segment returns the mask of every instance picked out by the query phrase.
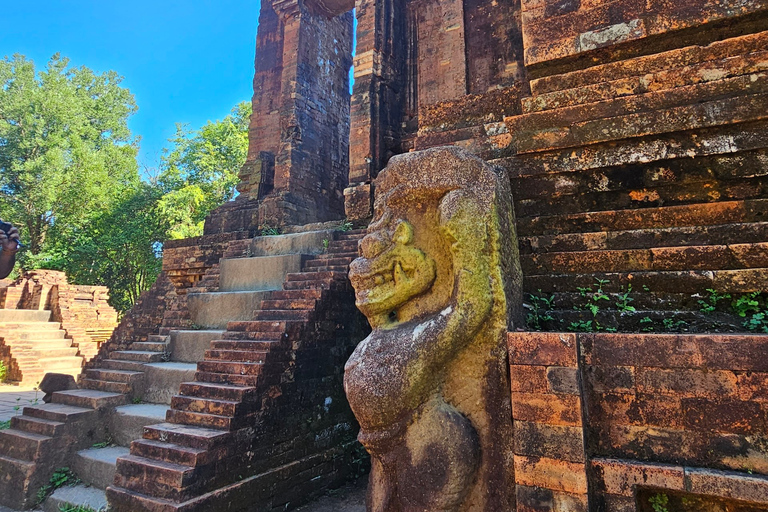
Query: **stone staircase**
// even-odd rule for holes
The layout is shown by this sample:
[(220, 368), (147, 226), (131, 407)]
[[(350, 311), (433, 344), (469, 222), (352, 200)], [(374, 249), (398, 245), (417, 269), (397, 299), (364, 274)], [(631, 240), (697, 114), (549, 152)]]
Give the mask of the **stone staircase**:
[(45, 373), (51, 372), (68, 374), (76, 377), (80, 374), (84, 361), (77, 348), (72, 346), (72, 340), (65, 338), (66, 333), (58, 322), (50, 322), (51, 311), (43, 310), (0, 309), (0, 338), (4, 346), (0, 348), (4, 360), (10, 362), (7, 380), (27, 385), (35, 385), (41, 381)]
[[(291, 489), (298, 485), (309, 485), (308, 497), (338, 476), (331, 468), (319, 469), (332, 456), (330, 451), (299, 447), (297, 428), (307, 437), (306, 429), (284, 411), (297, 411), (294, 400), (303, 403), (307, 413), (315, 414), (318, 398), (327, 409), (330, 398), (312, 397), (312, 392), (327, 394), (318, 383), (335, 379), (341, 394), (340, 369), (357, 341), (366, 333), (338, 333), (345, 323), (354, 325), (354, 300), (347, 277), (348, 265), (357, 255), (357, 245), (363, 231), (336, 234), (324, 254), (303, 260), (301, 271), (287, 274), (280, 290), (268, 291), (250, 320), (228, 322), (227, 330), (211, 343), (204, 360), (198, 363), (194, 380), (181, 385), (179, 394), (173, 397), (166, 422), (145, 428), (143, 438), (132, 442), (129, 455), (118, 458), (115, 482), (107, 491), (112, 511), (164, 510), (209, 510), (211, 499), (231, 496), (228, 507), (238, 511), (236, 502), (248, 494), (254, 508), (264, 501), (286, 507), (297, 504), (298, 495), (291, 496)], [(309, 384), (307, 390), (298, 391), (305, 377)], [(354, 337), (340, 350), (340, 340)], [(327, 363), (328, 353), (336, 356), (332, 364)], [(322, 343), (329, 344), (324, 354)]]
[[(45, 484), (53, 471), (62, 466), (70, 467), (82, 481), (84, 485), (59, 489), (43, 504), (43, 509), (55, 512), (66, 503), (88, 506), (96, 510), (107, 504), (103, 490), (113, 481), (118, 460), (132, 457), (129, 448), (134, 440), (141, 439), (145, 431), (153, 431), (165, 420), (176, 421), (181, 413), (168, 408), (184, 403), (184, 398), (177, 395), (185, 382), (194, 381), (199, 362), (205, 359), (211, 348), (211, 341), (225, 336), (220, 326), (230, 321), (248, 321), (262, 305), (277, 306), (264, 300), (279, 292), (285, 281), (301, 271), (303, 262), (311, 267), (319, 262), (340, 263), (325, 256), (316, 261), (305, 255), (287, 255), (249, 257), (236, 259), (223, 259), (215, 270), (216, 278), (205, 283), (213, 292), (202, 286), (189, 291), (186, 305), (192, 304), (189, 321), (196, 329), (171, 330), (164, 335), (149, 335), (146, 341), (132, 342), (123, 349), (108, 352), (91, 368), (86, 369), (79, 378), (80, 390), (54, 394), (53, 402), (41, 407), (45, 409), (54, 404), (70, 404), (74, 396), (84, 397), (78, 403), (99, 414), (89, 416), (87, 421), (66, 420), (76, 429), (76, 425), (90, 424), (94, 434), (70, 444), (64, 454), (54, 460), (34, 456), (36, 452), (25, 453), (23, 472), (29, 482), (22, 491), (2, 501), (16, 508), (25, 508), (34, 504), (36, 490)], [(14, 419), (14, 426), (4, 434), (5, 444), (0, 444), (0, 457), (8, 453), (13, 460), (13, 446), (36, 434), (37, 416), (42, 414), (39, 407), (25, 408), (22, 415)], [(44, 445), (61, 444), (64, 431), (52, 428), (40, 442)], [(356, 246), (356, 241), (333, 241), (334, 249)], [(347, 257), (334, 269), (343, 271), (342, 279), (346, 279), (346, 266), (352, 257)], [(303, 296), (320, 298), (321, 294), (310, 291), (299, 291)], [(86, 411), (70, 411), (77, 418)], [(332, 267), (326, 265), (320, 269), (328, 270)], [(296, 305), (308, 306), (308, 302)]]

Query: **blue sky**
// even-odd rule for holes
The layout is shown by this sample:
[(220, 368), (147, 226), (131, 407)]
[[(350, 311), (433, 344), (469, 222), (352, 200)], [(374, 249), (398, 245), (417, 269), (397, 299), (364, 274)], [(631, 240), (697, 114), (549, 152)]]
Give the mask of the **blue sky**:
[(20, 53), (35, 61), (38, 68), (43, 67), (56, 51), (70, 58), (73, 65), (84, 65), (100, 73), (111, 68), (126, 78), (123, 83), (135, 96), (139, 111), (131, 118), (130, 126), (134, 134), (141, 136), (140, 164), (152, 167), (156, 166), (162, 149), (175, 131), (175, 123), (183, 122), (196, 129), (207, 121), (223, 118), (237, 102), (251, 99), (255, 45), (259, 7), (259, 0), (135, 0), (131, 2), (96, 0), (39, 0), (34, 2), (6, 1), (2, 6), (3, 29), (0, 33), (0, 57)]

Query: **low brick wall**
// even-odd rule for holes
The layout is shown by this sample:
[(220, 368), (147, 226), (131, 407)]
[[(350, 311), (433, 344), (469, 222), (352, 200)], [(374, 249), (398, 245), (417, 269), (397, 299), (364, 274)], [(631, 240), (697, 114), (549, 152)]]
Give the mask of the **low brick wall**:
[(768, 335), (745, 335), (582, 334), (521, 332), (508, 334), (513, 416), (515, 421), (515, 462), (518, 511), (591, 511), (622, 512), (648, 509), (648, 496), (669, 493), (708, 497), (728, 504), (730, 510), (768, 510)]

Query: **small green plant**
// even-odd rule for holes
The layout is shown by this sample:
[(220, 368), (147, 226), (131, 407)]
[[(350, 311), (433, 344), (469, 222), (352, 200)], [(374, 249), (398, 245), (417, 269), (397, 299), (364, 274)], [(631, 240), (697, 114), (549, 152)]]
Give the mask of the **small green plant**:
[(682, 320), (675, 321), (673, 318), (664, 318), (663, 321), (664, 328), (671, 331), (678, 331), (684, 329), (688, 325), (686, 321)]
[(597, 317), (601, 309), (601, 305), (602, 301), (610, 301), (610, 297), (604, 292), (603, 287), (611, 281), (596, 278), (596, 283), (597, 287), (594, 291), (591, 287), (576, 287), (582, 297), (588, 300), (581, 306), (573, 306), (574, 310), (591, 312), (592, 320), (581, 319), (570, 324), (568, 328), (570, 331), (581, 332), (597, 332), (601, 331), (616, 332), (615, 328), (607, 328), (603, 326), (598, 322)]
[(142, 397), (138, 396), (134, 396), (132, 399), (132, 403), (136, 405), (144, 403)]
[(698, 303), (700, 306), (700, 311), (706, 313), (711, 313), (715, 311), (719, 302), (723, 300), (731, 298), (730, 294), (719, 294), (716, 290), (712, 289), (708, 289), (705, 291), (709, 292), (709, 296), (705, 300), (699, 299)]
[(642, 332), (652, 332), (654, 329), (653, 324), (653, 320), (649, 317), (647, 316), (642, 318), (639, 322), (643, 327), (641, 329)]
[(37, 499), (38, 503), (42, 503), (45, 499), (57, 489), (66, 485), (73, 486), (79, 484), (80, 482), (79, 478), (67, 467), (56, 469), (51, 477), (48, 484), (42, 487), (37, 494)]
[(259, 227), (259, 232), (261, 236), (276, 236), (282, 233), (280, 227), (272, 227), (266, 224)]
[(99, 449), (108, 447), (113, 445), (113, 439), (110, 433), (107, 430), (105, 438), (106, 439), (102, 442), (93, 444), (92, 447), (93, 448)]
[(201, 330), (205, 329), (205, 327), (199, 324), (193, 323), (191, 323), (188, 328), (190, 330)]
[(629, 303), (635, 300), (629, 296), (632, 291), (632, 285), (629, 283), (625, 292), (623, 285), (621, 288), (621, 292), (617, 295), (617, 300), (615, 304), (617, 308), (620, 312), (636, 312), (636, 308), (630, 305)]
[(8, 369), (4, 361), (0, 361), (0, 382), (4, 382), (6, 380)]
[(530, 311), (526, 318), (528, 327), (538, 331), (542, 330), (545, 322), (554, 320), (554, 317), (549, 313), (554, 307), (554, 295), (547, 297), (542, 295), (542, 291), (540, 288), (538, 291), (540, 295), (529, 294), (530, 305), (525, 305), (529, 307)]
[(732, 304), (732, 308), (735, 314), (744, 319), (743, 326), (751, 331), (768, 333), (768, 300), (764, 299), (764, 294), (757, 292), (753, 292), (742, 296), (735, 300)]
[(345, 220), (341, 225), (339, 228), (340, 231), (345, 232), (351, 231), (353, 229), (353, 225), (351, 221)]
[(326, 251), (327, 251), (329, 247), (330, 241), (329, 239), (323, 239), (322, 242), (323, 250)]
[(659, 493), (649, 498), (649, 502), (653, 508), (654, 512), (669, 512), (667, 507), (669, 503), (669, 499), (667, 495), (663, 493)]
[(11, 421), (9, 420), (4, 421), (0, 422), (0, 430), (2, 430), (9, 429)]

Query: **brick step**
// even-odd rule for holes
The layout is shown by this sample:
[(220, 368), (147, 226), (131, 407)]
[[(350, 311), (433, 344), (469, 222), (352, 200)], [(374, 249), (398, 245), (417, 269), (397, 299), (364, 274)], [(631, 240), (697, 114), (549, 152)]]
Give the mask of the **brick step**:
[(237, 375), (214, 372), (210, 372), (198, 371), (195, 375), (195, 379), (197, 382), (214, 384), (223, 384), (239, 386), (251, 386), (253, 387), (262, 385), (269, 379), (263, 375)]
[[(593, 205), (592, 211), (647, 207), (662, 204), (673, 204), (706, 203), (723, 197), (703, 194), (697, 187), (715, 184), (727, 191), (736, 184), (765, 176), (768, 172), (762, 163), (768, 156), (766, 147), (749, 151), (741, 150), (737, 156), (730, 154), (699, 155), (693, 166), (688, 159), (671, 156), (666, 160), (635, 163), (617, 161), (590, 169), (550, 169), (535, 174), (514, 177), (512, 183), (515, 199), (524, 204), (541, 204), (547, 206), (538, 213), (552, 215), (573, 212), (572, 205), (563, 204), (563, 198), (572, 198), (582, 206)], [(544, 198), (550, 199), (550, 203), (541, 203)], [(741, 192), (741, 198), (750, 197)]]
[(29, 407), (23, 407), (23, 414), (27, 416), (58, 422), (62, 422), (77, 421), (87, 419), (92, 417), (94, 413), (93, 409), (78, 407), (57, 403), (50, 403)]
[(94, 380), (110, 381), (115, 382), (132, 383), (144, 376), (143, 372), (128, 371), (122, 370), (90, 369), (85, 371), (87, 378)]
[[(61, 422), (48, 420), (22, 415), (11, 417), (11, 428), (22, 431), (44, 436), (52, 437), (62, 433), (65, 427), (65, 423)], [(28, 461), (33, 459), (24, 459)]]
[(205, 351), (205, 361), (220, 361), (264, 363), (268, 352), (266, 351), (230, 350), (210, 349)]
[(357, 251), (358, 247), (358, 239), (349, 239), (347, 240), (333, 240), (329, 242), (328, 249), (328, 253), (337, 252), (350, 252)]
[[(533, 97), (522, 99), (523, 113), (538, 112), (609, 100), (630, 94), (644, 94), (652, 91), (667, 90), (706, 82), (711, 80), (708, 73), (716, 68), (720, 79), (755, 73), (761, 71), (759, 62), (768, 60), (768, 52), (755, 50), (753, 53), (746, 53), (736, 56), (729, 56), (714, 60), (705, 60), (682, 66), (678, 62), (670, 63), (670, 67), (665, 69), (655, 69), (648, 73), (629, 76), (624, 75), (596, 83), (579, 84), (574, 87), (538, 94)], [(625, 68), (634, 71), (630, 66)], [(638, 59), (632, 59), (633, 64)]]
[[(280, 348), (286, 348), (290, 345), (286, 343), (284, 344), (279, 341), (258, 340), (240, 339), (229, 339), (227, 340), (217, 340), (211, 343), (211, 350), (228, 351), (226, 350), (243, 351), (263, 351), (265, 352)], [(255, 334), (259, 333), (251, 333)]]
[(301, 281), (314, 281), (337, 280), (341, 280), (346, 279), (347, 275), (343, 272), (333, 271), (326, 271), (324, 272), (308, 272), (290, 273), (286, 275), (286, 282)]
[(338, 289), (345, 285), (343, 281), (336, 279), (323, 279), (319, 280), (306, 280), (286, 281), (283, 285), (284, 290), (303, 290), (307, 289), (330, 290)]
[(347, 257), (331, 257), (321, 258), (317, 257), (317, 258), (306, 261), (304, 265), (305, 269), (328, 266), (348, 266), (352, 259)]
[(283, 321), (287, 320), (298, 321), (309, 321), (314, 315), (314, 310), (296, 309), (287, 309), (281, 310), (263, 310), (255, 311), (253, 316), (254, 320), (276, 320)]
[(249, 416), (224, 416), (199, 412), (195, 412), (172, 409), (168, 411), (167, 420), (171, 422), (187, 425), (226, 430), (233, 431), (248, 425), (251, 419)]
[(162, 442), (146, 439), (141, 439), (131, 442), (131, 454), (135, 456), (192, 467), (211, 463), (213, 458), (211, 452), (200, 448), (192, 448), (166, 442)]
[(722, 202), (608, 211), (597, 211), (586, 213), (518, 218), (518, 235), (526, 237), (548, 235), (556, 235), (564, 233), (579, 233), (609, 231), (619, 231), (707, 226), (760, 222), (765, 222), (768, 218), (768, 199), (752, 199), (740, 201), (726, 201)]
[(80, 368), (83, 364), (83, 358), (80, 356), (67, 356), (63, 357), (47, 357), (38, 359), (39, 364), (47, 371), (51, 371), (55, 369), (74, 368)]
[(147, 342), (154, 343), (160, 343), (167, 344), (168, 340), (168, 336), (164, 335), (148, 335), (147, 338)]
[(276, 332), (282, 334), (290, 327), (301, 323), (302, 322), (290, 321), (256, 320), (251, 321), (245, 321), (229, 322), (227, 326), (227, 331), (231, 331), (236, 332), (240, 331), (245, 332)]
[(219, 361), (210, 361), (206, 360), (198, 363), (198, 371), (203, 372), (227, 374), (240, 375), (246, 375), (257, 376), (264, 370), (264, 364), (260, 362)]
[(127, 399), (123, 394), (110, 392), (105, 392), (96, 390), (80, 389), (66, 391), (54, 392), (52, 396), (52, 402), (79, 407), (97, 409), (120, 406), (126, 403)]
[(692, 63), (715, 61), (731, 57), (735, 57), (758, 51), (764, 50), (768, 44), (768, 32), (760, 32), (713, 42), (705, 46), (694, 45), (662, 52), (594, 66), (584, 69), (531, 80), (531, 88), (535, 95), (562, 90), (573, 89), (626, 77), (630, 73), (636, 77), (677, 68), (681, 62)]
[(362, 228), (346, 231), (339, 231), (335, 233), (335, 239), (340, 240), (358, 240), (365, 236), (367, 232), (367, 228)]
[(167, 422), (144, 427), (144, 439), (171, 443), (190, 448), (210, 450), (227, 443), (231, 438), (231, 434), (226, 431), (196, 426), (175, 424)]
[[(262, 341), (267, 343), (263, 346), (268, 346), (287, 341), (289, 336), (287, 333), (279, 331), (268, 331), (264, 332), (258, 331), (225, 331), (222, 335), (220, 340), (213, 340), (212, 343), (220, 341), (243, 340), (241, 341)], [(213, 344), (210, 348), (216, 348)]]
[(137, 361), (124, 360), (106, 359), (107, 360), (102, 360), (100, 364), (103, 369), (109, 369), (131, 371), (142, 371), (145, 363)]
[(126, 350), (124, 351), (114, 351), (109, 354), (110, 359), (123, 360), (136, 361), (146, 363), (161, 362), (164, 354), (158, 352)]
[(132, 455), (117, 458), (117, 471), (115, 479), (115, 485), (131, 490), (143, 490), (147, 482), (151, 482), (154, 496), (182, 502), (196, 486), (196, 473), (194, 467), (176, 464)]
[[(718, 190), (719, 199), (726, 202), (757, 199), (765, 195), (768, 188), (768, 176), (762, 175), (754, 177), (727, 177), (722, 179), (714, 176), (700, 177), (685, 183), (675, 182), (669, 184), (660, 182), (649, 188), (643, 187), (637, 189), (631, 186), (627, 190), (611, 189), (604, 191), (593, 189), (581, 194), (563, 196), (558, 200), (545, 194), (533, 198), (516, 200), (516, 206), (521, 218), (555, 213), (561, 215), (565, 215), (626, 209), (640, 209), (661, 204), (675, 206), (713, 201), (713, 196), (707, 192), (713, 189)], [(682, 171), (683, 162), (678, 161), (674, 164), (677, 169), (676, 176), (683, 176)], [(527, 236), (528, 232), (521, 232)]]
[(187, 382), (181, 384), (179, 391), (181, 395), (192, 397), (199, 397), (205, 399), (214, 399), (230, 401), (244, 401), (252, 399), (257, 394), (257, 389), (252, 387), (233, 386), (220, 384), (215, 384), (199, 382)]
[(258, 404), (251, 402), (245, 402), (216, 399), (208, 399), (181, 395), (177, 395), (172, 398), (171, 407), (173, 410), (194, 413), (201, 413), (211, 415), (233, 417), (243, 414), (250, 413), (258, 408)]
[(768, 242), (749, 244), (675, 247), (659, 247), (651, 249), (641, 249), (606, 251), (556, 252), (521, 256), (521, 263), (524, 274), (530, 276), (552, 274), (601, 272), (609, 269), (616, 272), (683, 270), (724, 270), (768, 267)]
[(323, 297), (323, 290), (306, 289), (308, 290), (278, 290), (270, 292), (267, 300), (321, 300)]
[(563, 331), (572, 330), (572, 323), (580, 321), (596, 321), (599, 325), (593, 323), (592, 331), (618, 327), (623, 332), (702, 332), (706, 331), (723, 332), (745, 332), (741, 322), (734, 322), (732, 317), (716, 314), (705, 314), (693, 311), (653, 311), (639, 310), (635, 312), (600, 311), (595, 317), (589, 311), (555, 310), (549, 313), (556, 320), (543, 323), (547, 330), (556, 331)]
[(0, 452), (5, 456), (21, 460), (29, 461), (33, 461), (44, 452), (50, 449), (53, 440), (51, 436), (43, 435), (27, 431), (18, 430), (14, 428), (0, 430)]
[(65, 339), (66, 332), (58, 327), (58, 324), (53, 324), (58, 328), (54, 329), (53, 328), (41, 329), (36, 327), (32, 329), (27, 329), (19, 330), (15, 335), (21, 340), (61, 340)]
[(157, 352), (164, 352), (168, 348), (168, 344), (165, 342), (135, 342), (130, 345), (130, 350), (136, 351)]
[(764, 242), (768, 241), (768, 222), (745, 223), (711, 226), (669, 228), (555, 235), (546, 235), (535, 237), (520, 237), (521, 254), (605, 250), (619, 250), (681, 246), (714, 245), (726, 245), (736, 242), (741, 244)]
[(323, 254), (315, 256), (315, 257), (312, 261), (322, 260), (327, 259), (348, 259), (353, 260), (360, 256), (356, 248), (354, 251), (329, 251)]
[(14, 351), (21, 350), (16, 358), (17, 360), (24, 359), (31, 359), (37, 361), (43, 359), (42, 355), (47, 359), (56, 358), (77, 357), (78, 348), (74, 347), (42, 347), (38, 345), (34, 345), (30, 347), (26, 346), (20, 346), (13, 344)]
[(132, 388), (130, 383), (109, 381), (86, 379), (80, 379), (80, 384), (84, 389), (93, 390), (111, 393), (116, 393), (127, 394), (131, 392)]
[(701, 271), (663, 271), (641, 272), (603, 272), (579, 274), (558, 274), (534, 276), (524, 276), (524, 288), (527, 293), (536, 293), (540, 289), (548, 293), (553, 291), (570, 292), (579, 287), (589, 287), (594, 285), (597, 279), (608, 280), (614, 288), (631, 284), (635, 290), (642, 290), (644, 286), (649, 288), (651, 292), (684, 293), (691, 294), (702, 293), (708, 288), (716, 290), (721, 293), (739, 293), (762, 292), (768, 289), (768, 268), (756, 269)]
[[(702, 306), (697, 302), (709, 294), (704, 290), (694, 294), (678, 293), (672, 293), (638, 290), (633, 288), (629, 294), (631, 301), (627, 304), (637, 309), (663, 311), (698, 311)], [(589, 296), (585, 297), (578, 291), (574, 290), (570, 292), (550, 292), (545, 290), (537, 291), (532, 294), (538, 297), (553, 298), (554, 309), (571, 310), (574, 306), (579, 307), (591, 301), (591, 292), (586, 292)], [(602, 309), (619, 309), (616, 304), (619, 300), (620, 287), (609, 283), (602, 286), (604, 293), (609, 296), (609, 300), (601, 300), (597, 302)], [(524, 301), (528, 306), (532, 302), (527, 292)], [(591, 288), (594, 292), (598, 287), (594, 282)]]
[[(713, 126), (725, 122), (724, 112), (728, 112), (730, 122), (759, 119), (765, 112), (760, 112), (759, 105), (765, 105), (764, 93), (768, 91), (768, 76), (763, 72), (750, 76), (739, 76), (706, 83), (618, 98), (610, 101), (592, 103), (505, 118), (505, 122), (512, 137), (512, 144), (519, 154), (552, 150), (618, 140), (627, 138)], [(691, 98), (696, 98), (696, 103), (691, 104)]]
[(264, 300), (261, 304), (261, 310), (287, 310), (291, 309), (302, 310), (313, 310), (317, 305), (318, 301), (315, 299), (292, 299), (290, 300)]
[(348, 273), (349, 268), (347, 263), (346, 265), (339, 265), (321, 266), (305, 268), (303, 271), (308, 273), (315, 272), (337, 272)]

